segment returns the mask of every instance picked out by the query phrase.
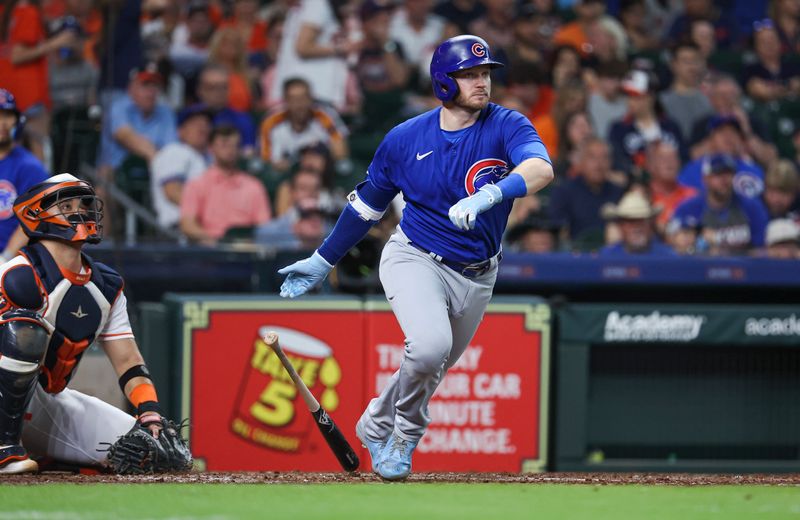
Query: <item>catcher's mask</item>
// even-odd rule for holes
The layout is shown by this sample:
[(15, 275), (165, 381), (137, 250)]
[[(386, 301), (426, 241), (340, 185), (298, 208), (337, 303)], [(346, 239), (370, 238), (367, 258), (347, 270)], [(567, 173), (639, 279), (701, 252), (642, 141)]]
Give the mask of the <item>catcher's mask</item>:
[(68, 173), (64, 173), (50, 178), (36, 185), (16, 198), (13, 209), (25, 233), (32, 241), (47, 238), (70, 242), (78, 242), (99, 243), (102, 239), (103, 202), (97, 196), (92, 186), (87, 182), (79, 179)]

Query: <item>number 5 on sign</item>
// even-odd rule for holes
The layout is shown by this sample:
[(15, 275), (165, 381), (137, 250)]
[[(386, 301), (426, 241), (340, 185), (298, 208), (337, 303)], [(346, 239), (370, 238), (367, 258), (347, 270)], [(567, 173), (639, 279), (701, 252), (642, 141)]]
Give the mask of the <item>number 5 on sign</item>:
[(294, 417), (294, 400), (297, 395), (297, 388), (292, 384), (284, 381), (272, 380), (260, 395), (258, 401), (251, 406), (250, 412), (255, 419), (267, 425), (277, 427), (286, 426)]

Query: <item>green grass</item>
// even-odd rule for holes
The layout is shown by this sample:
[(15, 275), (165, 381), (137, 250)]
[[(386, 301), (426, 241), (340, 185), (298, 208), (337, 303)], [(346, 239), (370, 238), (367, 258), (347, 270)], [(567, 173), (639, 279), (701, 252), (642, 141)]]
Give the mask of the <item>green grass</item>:
[(370, 484), (263, 485), (189, 484), (124, 484), (0, 486), (0, 520), (99, 520), (194, 519), (217, 520), (246, 518), (334, 520), (391, 519), (405, 520), (451, 518), (460, 520), (565, 519), (605, 520), (782, 519), (800, 518), (800, 490), (795, 487), (741, 486), (689, 487), (647, 486), (598, 486), (538, 484)]

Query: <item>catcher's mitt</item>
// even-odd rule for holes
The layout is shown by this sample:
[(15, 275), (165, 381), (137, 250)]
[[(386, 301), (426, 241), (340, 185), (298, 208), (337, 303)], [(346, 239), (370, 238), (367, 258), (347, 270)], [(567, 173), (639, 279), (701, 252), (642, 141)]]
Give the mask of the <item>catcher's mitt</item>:
[(157, 439), (148, 427), (153, 421), (144, 426), (138, 419), (133, 428), (109, 447), (107, 461), (114, 472), (120, 474), (131, 474), (177, 472), (192, 470), (193, 458), (180, 433), (183, 424), (177, 425), (171, 421), (160, 418), (162, 428)]

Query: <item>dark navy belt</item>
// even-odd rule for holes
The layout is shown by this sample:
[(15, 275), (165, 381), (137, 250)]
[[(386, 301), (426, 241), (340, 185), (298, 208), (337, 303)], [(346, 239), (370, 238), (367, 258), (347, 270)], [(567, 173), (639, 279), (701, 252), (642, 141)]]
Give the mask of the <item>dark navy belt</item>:
[[(420, 246), (413, 242), (409, 241), (408, 244), (429, 256), (434, 260), (444, 265), (463, 276), (470, 279), (478, 277), (484, 274), (490, 270), (492, 266), (492, 258), (483, 261), (474, 263), (466, 263), (449, 260)], [(498, 263), (502, 258), (502, 252), (498, 256)]]

